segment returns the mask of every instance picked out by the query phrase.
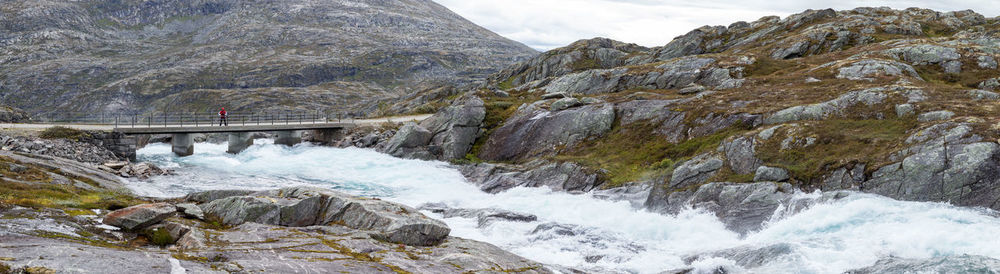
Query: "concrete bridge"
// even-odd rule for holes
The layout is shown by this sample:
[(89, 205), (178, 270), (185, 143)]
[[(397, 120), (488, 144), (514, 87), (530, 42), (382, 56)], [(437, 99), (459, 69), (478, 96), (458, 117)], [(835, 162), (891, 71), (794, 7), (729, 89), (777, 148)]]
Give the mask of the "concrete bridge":
[(111, 150), (123, 155), (131, 155), (130, 159), (135, 157), (136, 143), (134, 136), (140, 135), (171, 134), (172, 151), (179, 156), (189, 156), (194, 154), (194, 134), (209, 133), (228, 133), (229, 153), (239, 153), (253, 145), (253, 132), (273, 132), (275, 136), (275, 144), (279, 144), (292, 146), (301, 142), (304, 131), (311, 131), (313, 141), (330, 143), (342, 138), (347, 129), (362, 126), (375, 126), (385, 123), (395, 123), (411, 121), (419, 122), (432, 115), (423, 115), (401, 116), (366, 119), (329, 120), (325, 118), (318, 119), (276, 120), (230, 119), (230, 126), (220, 126), (215, 122), (201, 123), (168, 118), (164, 118), (162, 123), (152, 123), (152, 119), (160, 119), (153, 116), (148, 123), (135, 123), (138, 119), (124, 122), (116, 119), (115, 124), (81, 123), (14, 124), (0, 124), (1, 129), (43, 130), (51, 127), (60, 126), (83, 130), (100, 131), (108, 131), (119, 137), (113, 140), (106, 140)]

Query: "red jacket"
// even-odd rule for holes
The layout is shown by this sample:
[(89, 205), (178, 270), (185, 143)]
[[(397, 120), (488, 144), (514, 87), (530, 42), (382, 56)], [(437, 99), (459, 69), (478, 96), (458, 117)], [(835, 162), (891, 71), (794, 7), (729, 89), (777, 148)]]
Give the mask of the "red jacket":
[(224, 110), (221, 110), (219, 113), (220, 116), (225, 117), (227, 114), (228, 113)]

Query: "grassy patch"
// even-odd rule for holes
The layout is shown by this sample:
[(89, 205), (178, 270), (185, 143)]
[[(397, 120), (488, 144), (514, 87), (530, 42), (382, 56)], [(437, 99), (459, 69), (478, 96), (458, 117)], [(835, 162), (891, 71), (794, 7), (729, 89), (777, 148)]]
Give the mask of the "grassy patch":
[(173, 244), (175, 240), (165, 228), (158, 228), (153, 230), (152, 230), (149, 236), (151, 243), (158, 246), (163, 247)]
[(607, 171), (606, 175), (609, 182), (608, 187), (617, 187), (629, 182), (633, 182), (656, 175), (670, 173), (676, 164), (696, 155), (715, 149), (727, 137), (745, 131), (741, 126), (735, 126), (710, 135), (689, 139), (676, 144), (669, 142), (666, 138), (654, 133), (657, 124), (640, 122), (622, 126), (617, 126), (606, 137), (588, 141), (573, 149), (557, 157), (558, 160), (573, 161), (594, 169), (602, 169)]
[(17, 205), (36, 208), (87, 209), (117, 209), (140, 203), (139, 200), (127, 194), (110, 191), (98, 191), (88, 190), (69, 185), (53, 184), (47, 173), (40, 168), (28, 165), (21, 165), (8, 158), (0, 157), (0, 173), (6, 178), (10, 178), (18, 181), (10, 181), (0, 178), (0, 203)]
[[(929, 82), (942, 85), (951, 86), (958, 86), (970, 88), (977, 88), (981, 82), (997, 76), (996, 72), (992, 70), (972, 69), (973, 65), (966, 65), (964, 70), (960, 73), (946, 73), (940, 65), (936, 64), (915, 66), (918, 73), (923, 79)], [(976, 64), (970, 60), (962, 60), (966, 64)]]
[(909, 131), (917, 127), (918, 123), (911, 119), (897, 119), (873, 120), (829, 120), (806, 124), (795, 134), (795, 138), (816, 138), (813, 145), (803, 147), (797, 146), (782, 150), (781, 143), (787, 136), (787, 127), (778, 130), (785, 136), (776, 135), (757, 148), (758, 155), (767, 165), (787, 168), (793, 177), (801, 181), (809, 182), (819, 179), (823, 175), (834, 169), (854, 163), (865, 163), (871, 170), (888, 163), (887, 156), (897, 150)]
[(799, 68), (799, 64), (793, 60), (782, 60), (765, 57), (759, 57), (755, 62), (747, 67), (745, 77), (766, 76), (774, 74), (780, 71), (791, 69), (795, 70)]
[(78, 140), (82, 138), (89, 137), (90, 135), (84, 131), (79, 130), (71, 128), (60, 126), (55, 126), (45, 130), (40, 133), (39, 137), (45, 139), (61, 139)]

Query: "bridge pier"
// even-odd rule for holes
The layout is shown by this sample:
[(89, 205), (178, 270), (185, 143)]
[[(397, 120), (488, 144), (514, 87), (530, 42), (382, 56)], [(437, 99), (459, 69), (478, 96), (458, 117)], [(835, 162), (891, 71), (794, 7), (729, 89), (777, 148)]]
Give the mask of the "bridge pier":
[(310, 139), (307, 141), (318, 143), (321, 145), (329, 145), (337, 142), (344, 138), (345, 134), (345, 129), (318, 129), (316, 130), (312, 130)]
[(171, 142), (172, 144), (172, 151), (177, 155), (182, 157), (189, 156), (194, 154), (194, 143), (193, 134), (180, 133), (178, 134), (173, 134)]
[(279, 131), (276, 132), (274, 144), (278, 144), (282, 145), (293, 146), (299, 143), (301, 143), (302, 139), (302, 131)]
[(237, 154), (243, 151), (254, 144), (253, 133), (249, 132), (234, 132), (228, 134), (228, 153)]

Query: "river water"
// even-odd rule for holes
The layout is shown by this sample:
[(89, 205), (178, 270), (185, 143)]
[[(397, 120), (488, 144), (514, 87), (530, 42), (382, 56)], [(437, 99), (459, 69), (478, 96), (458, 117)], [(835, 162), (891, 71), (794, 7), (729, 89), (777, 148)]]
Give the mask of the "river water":
[[(660, 271), (694, 266), (699, 271), (709, 272), (720, 267), (732, 272), (773, 273), (837, 273), (874, 264), (881, 258), (891, 257), (919, 259), (966, 255), (1000, 258), (1000, 220), (993, 211), (956, 207), (941, 203), (902, 202), (878, 196), (858, 193), (843, 199), (817, 204), (788, 216), (773, 217), (763, 230), (742, 236), (730, 231), (712, 214), (690, 209), (675, 215), (662, 215), (635, 209), (628, 202), (597, 199), (588, 194), (572, 195), (541, 188), (517, 188), (497, 194), (484, 193), (465, 181), (459, 172), (440, 162), (399, 159), (367, 149), (318, 147), (306, 144), (290, 147), (274, 145), (267, 140), (257, 140), (258, 144), (237, 155), (226, 154), (226, 145), (197, 143), (195, 155), (181, 158), (173, 155), (168, 144), (153, 144), (138, 151), (139, 159), (176, 171), (178, 175), (157, 177), (147, 181), (133, 181), (128, 184), (141, 196), (176, 197), (195, 191), (215, 189), (268, 189), (301, 185), (328, 188), (357, 195), (382, 198), (416, 207), (425, 203), (443, 203), (456, 208), (497, 208), (537, 215), (537, 222), (494, 222), (480, 227), (475, 219), (457, 218), (442, 219), (453, 229), (451, 235), (488, 242), (517, 254), (543, 263), (567, 266), (597, 272), (656, 273)], [(763, 247), (778, 247), (762, 251), (767, 259), (748, 269), (739, 268), (732, 260), (709, 256), (685, 260), (693, 255), (734, 248), (756, 249)], [(819, 193), (801, 193), (797, 199), (819, 198)], [(441, 215), (424, 212), (441, 220)], [(957, 270), (945, 268), (944, 273)]]

